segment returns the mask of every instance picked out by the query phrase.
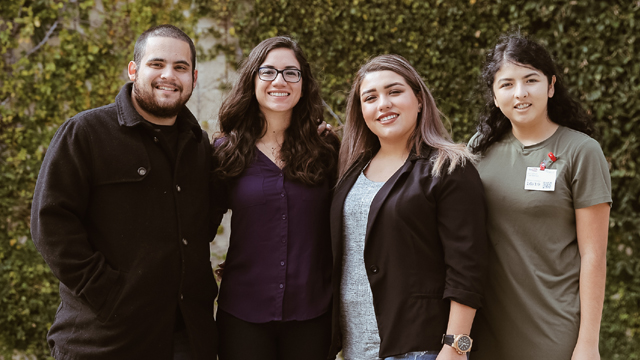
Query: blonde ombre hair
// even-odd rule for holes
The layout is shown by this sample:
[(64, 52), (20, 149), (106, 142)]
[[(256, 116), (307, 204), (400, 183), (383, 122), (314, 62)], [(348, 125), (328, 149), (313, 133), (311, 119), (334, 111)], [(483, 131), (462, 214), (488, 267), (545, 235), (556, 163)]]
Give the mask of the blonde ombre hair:
[(357, 73), (348, 98), (343, 139), (339, 155), (339, 174), (340, 180), (352, 164), (366, 151), (376, 152), (380, 146), (378, 138), (367, 126), (363, 117), (360, 96), (361, 84), (368, 73), (389, 70), (403, 77), (423, 105), (417, 119), (416, 126), (408, 141), (407, 147), (414, 150), (420, 157), (424, 144), (438, 150), (432, 160), (434, 164), (432, 172), (432, 176), (438, 176), (442, 173), (444, 166), (448, 163), (447, 173), (451, 173), (458, 165), (464, 166), (467, 161), (475, 162), (476, 157), (467, 149), (466, 145), (454, 143), (444, 125), (442, 119), (442, 113), (438, 110), (434, 99), (421, 77), (404, 57), (397, 55), (388, 54), (378, 56), (368, 61)]

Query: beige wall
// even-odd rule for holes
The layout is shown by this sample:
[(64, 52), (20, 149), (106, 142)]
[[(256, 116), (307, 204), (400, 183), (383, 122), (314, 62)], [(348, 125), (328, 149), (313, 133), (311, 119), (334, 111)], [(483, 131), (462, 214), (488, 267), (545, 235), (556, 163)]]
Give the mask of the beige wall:
[[(208, 132), (210, 136), (219, 130), (217, 121), (219, 108), (226, 94), (221, 89), (221, 84), (228, 83), (233, 83), (236, 79), (236, 74), (232, 67), (227, 64), (224, 55), (220, 55), (209, 61), (198, 61), (197, 67), (198, 71), (197, 85), (187, 105), (199, 121), (204, 130)], [(230, 224), (230, 217), (228, 213), (224, 218), (222, 223), (223, 233), (217, 236), (211, 246), (211, 255), (212, 263), (215, 267), (223, 259), (228, 247)], [(212, 47), (215, 43), (215, 38), (210, 37), (200, 37), (196, 45), (200, 46), (206, 50)], [(197, 24), (200, 31), (216, 25), (211, 20), (203, 19)], [(231, 37), (227, 41), (233, 41)]]

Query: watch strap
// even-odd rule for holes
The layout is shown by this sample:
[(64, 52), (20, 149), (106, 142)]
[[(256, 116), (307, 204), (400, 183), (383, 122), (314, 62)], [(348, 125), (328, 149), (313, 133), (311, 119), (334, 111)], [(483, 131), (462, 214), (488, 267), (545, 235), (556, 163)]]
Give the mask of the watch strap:
[(455, 335), (452, 335), (444, 334), (441, 342), (442, 344), (452, 346), (455, 339)]

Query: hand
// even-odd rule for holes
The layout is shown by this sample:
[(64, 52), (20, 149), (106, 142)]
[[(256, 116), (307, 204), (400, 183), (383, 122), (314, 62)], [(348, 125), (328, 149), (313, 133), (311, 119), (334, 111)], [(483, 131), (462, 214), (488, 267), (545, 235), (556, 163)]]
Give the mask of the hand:
[(225, 261), (222, 261), (222, 262), (218, 264), (218, 266), (214, 271), (214, 275), (217, 281), (221, 281), (224, 270), (225, 265)]
[(437, 360), (466, 360), (468, 355), (464, 354), (458, 354), (456, 350), (452, 347), (448, 345), (443, 345), (443, 347), (439, 353), (436, 359)]
[(330, 133), (332, 129), (331, 125), (327, 123), (324, 121), (321, 122), (323, 123), (320, 123), (317, 130), (319, 135), (324, 136), (328, 135)]
[(594, 346), (585, 346), (577, 344), (573, 352), (571, 360), (600, 360), (600, 356), (599, 351), (597, 344)]

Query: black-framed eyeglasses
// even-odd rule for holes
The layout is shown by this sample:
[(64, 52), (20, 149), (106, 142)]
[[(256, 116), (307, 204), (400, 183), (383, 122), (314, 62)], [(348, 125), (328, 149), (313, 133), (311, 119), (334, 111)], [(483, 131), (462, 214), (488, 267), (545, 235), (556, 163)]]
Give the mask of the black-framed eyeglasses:
[(274, 81), (281, 72), (284, 80), (289, 83), (298, 83), (301, 79), (301, 71), (297, 69), (288, 69), (278, 70), (273, 68), (267, 67), (260, 67), (258, 71), (259, 78), (264, 81)]

